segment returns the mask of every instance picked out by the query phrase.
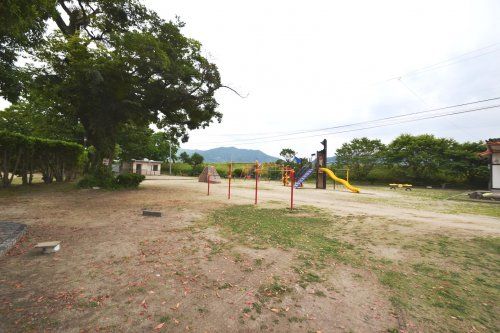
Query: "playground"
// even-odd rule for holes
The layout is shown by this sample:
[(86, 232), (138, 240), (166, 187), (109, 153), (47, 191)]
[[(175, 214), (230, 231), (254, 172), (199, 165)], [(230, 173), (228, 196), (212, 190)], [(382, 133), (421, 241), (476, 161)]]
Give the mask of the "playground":
[[(190, 177), (151, 176), (135, 191), (76, 190), (71, 184), (60, 184), (49, 187), (36, 185), (29, 191), (13, 188), (1, 194), (4, 219), (29, 224), (28, 234), (0, 262), (0, 331), (60, 330), (70, 332), (85, 328), (94, 331), (167, 331), (171, 332), (270, 331), (312, 332), (346, 331), (494, 331), (498, 326), (498, 292), (493, 283), (498, 277), (498, 248), (500, 205), (444, 200), (457, 192), (417, 189), (410, 192), (382, 187), (364, 186), (359, 194), (343, 189), (334, 190), (330, 181), (326, 190), (318, 190), (312, 182), (295, 191), (294, 210), (289, 209), (291, 188), (278, 181), (259, 181), (258, 205), (254, 204), (255, 180), (233, 179), (231, 199), (227, 197), (228, 179), (212, 185), (207, 196), (207, 184)], [(32, 246), (46, 239), (61, 240), (61, 251), (52, 255), (42, 255)], [(162, 212), (162, 217), (141, 216), (144, 209)]]

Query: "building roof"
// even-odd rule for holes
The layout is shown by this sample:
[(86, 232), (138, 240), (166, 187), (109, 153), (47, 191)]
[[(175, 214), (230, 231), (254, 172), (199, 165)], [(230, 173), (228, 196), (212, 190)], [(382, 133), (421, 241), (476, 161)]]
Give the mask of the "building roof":
[(487, 149), (488, 150), (481, 154), (484, 155), (489, 155), (493, 153), (499, 153), (500, 151), (500, 138), (491, 138), (487, 140), (486, 141)]
[(159, 161), (150, 160), (146, 158), (142, 159), (138, 159), (140, 160), (134, 159), (130, 160), (134, 162), (139, 162), (154, 163), (160, 163), (160, 164), (163, 162)]

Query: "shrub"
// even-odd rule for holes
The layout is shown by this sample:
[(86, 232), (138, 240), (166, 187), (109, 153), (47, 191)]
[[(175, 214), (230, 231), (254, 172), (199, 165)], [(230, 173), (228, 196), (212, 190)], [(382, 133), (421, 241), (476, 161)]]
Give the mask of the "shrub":
[(0, 177), (2, 181), (2, 185), (6, 187), (10, 185), (14, 174), (22, 176), (23, 184), (27, 184), (31, 183), (33, 173), (38, 171), (42, 173), (44, 182), (49, 183), (55, 178), (58, 181), (69, 180), (80, 166), (79, 162), (83, 153), (83, 147), (79, 144), (57, 140), (52, 140), (25, 136), (20, 134), (3, 131), (0, 131)]
[(141, 182), (145, 179), (145, 175), (133, 174), (122, 174), (115, 177), (110, 173), (105, 172), (101, 174), (95, 174), (87, 175), (78, 182), (77, 186), (81, 188), (87, 188), (98, 187), (108, 189), (131, 188), (137, 188)]
[(116, 177), (116, 184), (117, 184), (119, 188), (137, 188), (141, 182), (145, 180), (145, 176), (143, 175), (135, 174), (129, 173), (131, 174), (121, 174)]
[(241, 177), (241, 176), (243, 172), (244, 171), (240, 168), (237, 168), (233, 170), (233, 177)]
[[(188, 165), (190, 164), (182, 163), (174, 163), (172, 166), (172, 172), (174, 175), (178, 175), (185, 176), (190, 175), (192, 171), (192, 166)], [(169, 168), (165, 169), (163, 170), (169, 170), (167, 169)]]
[(226, 169), (220, 168), (216, 168), (216, 170), (220, 177), (225, 178), (226, 178), (228, 173)]
[(193, 166), (192, 169), (189, 174), (191, 176), (198, 176), (203, 172), (204, 166), (205, 165), (195, 165), (197, 166)]

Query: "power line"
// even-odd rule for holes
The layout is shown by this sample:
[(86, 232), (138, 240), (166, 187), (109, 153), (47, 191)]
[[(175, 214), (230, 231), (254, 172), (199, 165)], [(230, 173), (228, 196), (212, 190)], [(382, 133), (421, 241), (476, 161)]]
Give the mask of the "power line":
[(361, 125), (379, 122), (382, 121), (395, 119), (439, 111), (471, 105), (475, 104), (488, 102), (496, 100), (500, 100), (500, 96), (498, 97), (490, 98), (476, 101), (458, 104), (453, 105), (439, 108), (432, 109), (392, 116), (371, 120), (366, 121), (347, 124), (328, 127), (315, 129), (297, 131), (288, 133), (269, 136), (250, 138), (237, 140), (223, 141), (205, 142), (205, 144), (220, 144), (240, 142), (250, 142), (256, 140), (261, 140), (275, 138), (286, 137), (314, 132), (326, 131), (330, 130), (356, 126)]
[(464, 53), (460, 55), (443, 60), (436, 63), (419, 68), (412, 70), (401, 75), (394, 76), (387, 79), (378, 81), (369, 85), (371, 86), (392, 81), (397, 80), (403, 77), (411, 76), (431, 71), (445, 67), (464, 61), (472, 60), (473, 59), (496, 52), (500, 51), (500, 49), (491, 50), (486, 52), (481, 53), (464, 59), (459, 59), (466, 56), (477, 52), (483, 50), (491, 48), (500, 45), (500, 41), (471, 51), (469, 51)]
[[(396, 80), (400, 81), (404, 77), (415, 75), (434, 70), (448, 66), (458, 63), (462, 61), (466, 61), (470, 60), (489, 54), (500, 51), (500, 48), (492, 50), (471, 56), (464, 59), (460, 59), (462, 58), (480, 51), (486, 50), (496, 46), (500, 45), (500, 42), (496, 42), (470, 51), (469, 51), (453, 57), (437, 62), (433, 64), (418, 68), (410, 71), (403, 74), (391, 77), (383, 80), (368, 84), (368, 86), (372, 86)], [(276, 132), (255, 132), (251, 133), (229, 133), (223, 136), (240, 136), (259, 135), (276, 134)], [(416, 95), (407, 85), (401, 82), (412, 94)], [(418, 99), (422, 100), (421, 97), (417, 96)], [(285, 134), (288, 132), (279, 132)]]
[(497, 105), (482, 107), (474, 109), (450, 112), (448, 113), (435, 115), (422, 117), (414, 119), (404, 120), (391, 123), (383, 124), (376, 125), (353, 129), (323, 133), (293, 138), (283, 138), (279, 139), (269, 140), (254, 142), (244, 142), (236, 143), (232, 142), (233, 145), (240, 145), (266, 143), (280, 141), (284, 141), (288, 140), (291, 141), (309, 138), (316, 137), (353, 132), (376, 128), (384, 127), (424, 120), (439, 118), (456, 115), (482, 111), (496, 108), (500, 107), (500, 104)]

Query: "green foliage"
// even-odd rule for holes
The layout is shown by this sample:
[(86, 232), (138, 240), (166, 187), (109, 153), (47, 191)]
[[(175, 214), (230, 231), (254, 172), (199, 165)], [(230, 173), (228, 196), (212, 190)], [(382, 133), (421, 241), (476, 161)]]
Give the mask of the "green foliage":
[(351, 142), (343, 144), (336, 152), (336, 164), (349, 166), (350, 170), (350, 174), (353, 178), (362, 180), (367, 178), (368, 175), (375, 165), (380, 161), (381, 155), (385, 147), (379, 139), (371, 140), (365, 137), (361, 138), (354, 138)]
[(132, 173), (128, 174), (123, 174), (116, 176), (116, 180), (118, 187), (125, 188), (137, 188), (141, 182), (145, 180), (145, 176), (143, 175), (135, 174)]
[(33, 173), (37, 171), (42, 172), (44, 182), (48, 183), (52, 182), (54, 178), (58, 181), (68, 180), (74, 178), (77, 168), (81, 166), (83, 151), (83, 147), (75, 143), (69, 142), (31, 137), (5, 131), (0, 131), (0, 176), (2, 180), (2, 184), (5, 188), (10, 185), (15, 174), (22, 176), (23, 184), (30, 184), (33, 176)]
[(182, 162), (187, 164), (191, 164), (191, 160), (189, 154), (185, 152), (182, 152), (179, 157)]
[(138, 126), (128, 123), (121, 126), (118, 132), (117, 138), (117, 142), (121, 149), (120, 154), (116, 155), (123, 161), (129, 161), (132, 159), (138, 159), (138, 160), (146, 158), (158, 161), (164, 161), (168, 160), (170, 151), (170, 145), (172, 142), (171, 152), (174, 159), (178, 149), (177, 139), (171, 137), (165, 132), (155, 132), (147, 126)]
[(46, 27), (46, 20), (50, 15), (55, 5), (55, 1), (51, 0), (2, 0), (0, 3), (0, 25), (0, 95), (10, 101), (15, 102), (18, 98), (23, 88), (22, 80), (26, 78), (25, 71), (16, 64), (19, 54), (24, 51), (28, 51), (40, 44)]
[(195, 167), (203, 163), (204, 159), (203, 156), (195, 152), (195, 153), (192, 154), (190, 158), (191, 164)]
[[(89, 155), (90, 168), (95, 172), (103, 167), (102, 158), (113, 159), (118, 133), (123, 125), (147, 126), (153, 123), (167, 132), (171, 138), (187, 140), (187, 131), (207, 126), (214, 120), (220, 120), (222, 116), (216, 109), (218, 105), (213, 94), (222, 85), (217, 67), (202, 56), (201, 46), (199, 42), (182, 34), (183, 22), (167, 22), (146, 8), (137, 0), (96, 0), (84, 1), (64, 0), (56, 1), (7, 1), (1, 12), (0, 44), (13, 51), (5, 62), (10, 69), (14, 63), (18, 52), (29, 51), (33, 58), (34, 67), (27, 65), (20, 70), (25, 75), (0, 77), (2, 94), (16, 96), (23, 87), (25, 102), (31, 105), (43, 105), (42, 109), (59, 114), (61, 118), (75, 118), (83, 126), (88, 145), (95, 147), (95, 152)], [(58, 28), (52, 33), (45, 33), (48, 20), (52, 20)], [(33, 42), (22, 40), (31, 31), (36, 37)], [(16, 89), (4, 89), (8, 82), (18, 82)]]
[(192, 176), (199, 176), (202, 172), (204, 168), (204, 165), (200, 164), (192, 166), (192, 167), (191, 171), (189, 175)]
[(121, 174), (115, 177), (111, 172), (105, 172), (103, 173), (98, 173), (90, 174), (85, 176), (78, 182), (77, 186), (81, 188), (91, 188), (96, 187), (108, 189), (135, 188), (137, 188), (141, 182), (145, 179), (145, 175), (133, 174)]
[(20, 102), (0, 111), (0, 130), (4, 130), (19, 133), (24, 135), (50, 139), (67, 141), (84, 142), (84, 130), (82, 126), (78, 121), (75, 116), (68, 113), (61, 113), (57, 109), (49, 107), (37, 102), (28, 103), (24, 102)]
[(336, 151), (337, 157), (336, 167), (350, 167), (350, 178), (354, 180), (367, 180), (373, 183), (378, 182), (406, 182), (418, 185), (435, 185), (439, 184), (470, 185), (477, 187), (486, 187), (489, 173), (486, 159), (481, 158), (478, 154), (486, 149), (485, 144), (478, 142), (471, 142), (459, 143), (452, 139), (438, 138), (432, 135), (421, 135), (415, 136), (404, 134), (399, 136), (385, 147), (379, 140), (370, 140), (366, 138), (356, 139), (344, 144)]
[(233, 170), (233, 177), (238, 177), (238, 178), (242, 176), (243, 172), (243, 169), (239, 168), (237, 168)]
[(228, 176), (227, 169), (222, 168), (218, 167), (216, 167), (216, 170), (220, 177), (225, 178)]
[(280, 154), (281, 158), (282, 156), (286, 162), (291, 162), (296, 154), (296, 153), (293, 149), (289, 148), (285, 148), (281, 150)]
[[(187, 176), (191, 174), (192, 170), (192, 166), (188, 164), (184, 163), (175, 163), (173, 164), (172, 165), (172, 173), (175, 175), (183, 176)], [(164, 168), (162, 164), (162, 170), (168, 170), (168, 163)]]

